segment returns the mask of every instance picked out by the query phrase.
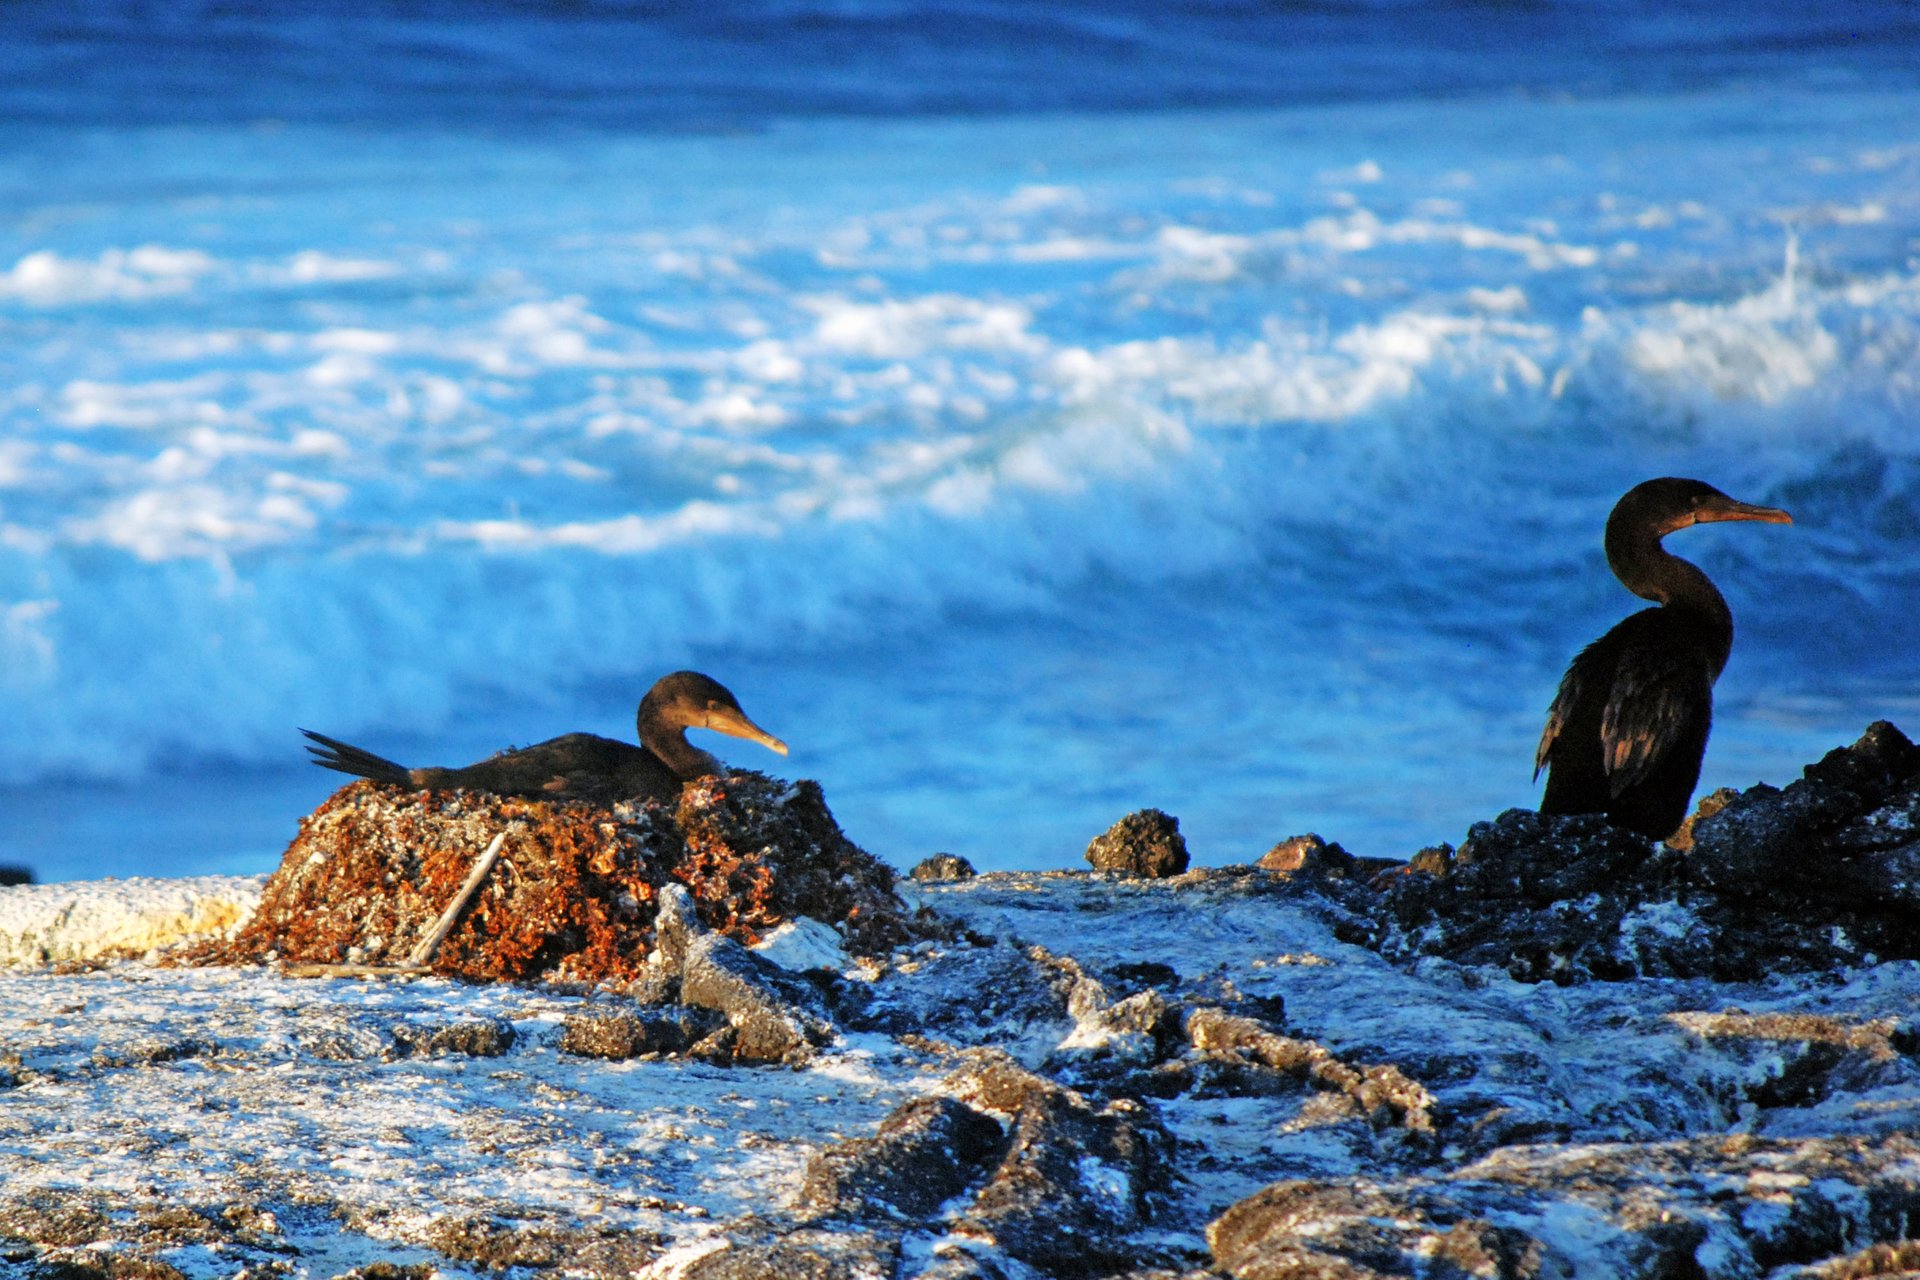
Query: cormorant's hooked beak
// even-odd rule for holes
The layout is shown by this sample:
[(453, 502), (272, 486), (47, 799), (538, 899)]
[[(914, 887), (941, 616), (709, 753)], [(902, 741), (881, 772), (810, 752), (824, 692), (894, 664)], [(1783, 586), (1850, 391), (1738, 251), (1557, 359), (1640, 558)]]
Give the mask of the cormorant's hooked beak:
[(1792, 518), (1785, 510), (1737, 501), (1732, 499), (1725, 499), (1697, 509), (1695, 516), (1696, 523), (1730, 521), (1744, 521), (1789, 524), (1793, 523)]
[(762, 729), (737, 708), (714, 707), (709, 709), (704, 727), (732, 736), (756, 742), (783, 756), (790, 752), (786, 743)]

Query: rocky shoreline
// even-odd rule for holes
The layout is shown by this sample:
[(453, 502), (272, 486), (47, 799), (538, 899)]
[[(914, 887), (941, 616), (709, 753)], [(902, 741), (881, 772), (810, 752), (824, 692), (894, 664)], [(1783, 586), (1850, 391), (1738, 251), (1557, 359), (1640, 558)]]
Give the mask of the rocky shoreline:
[[(703, 903), (700, 876), (647, 878), (647, 943), (610, 983), (565, 970), (539, 981), (287, 979), (260, 947), (214, 968), (106, 959), (0, 973), (0, 1267), (22, 1276), (405, 1276), (557, 1273), (718, 1280), (847, 1277), (1020, 1280), (1042, 1277), (1868, 1277), (1920, 1272), (1920, 943), (1910, 870), (1920, 858), (1920, 750), (1882, 724), (1796, 783), (1706, 805), (1683, 851), (1620, 838), (1598, 823), (1513, 812), (1401, 867), (1362, 863), (1316, 837), (1284, 841), (1265, 866), (1178, 871), (1167, 823), (1141, 822), (1159, 879), (1112, 871), (969, 875), (956, 858), (900, 884), (891, 923), (875, 933), (871, 884), (819, 918), (767, 908), (754, 924)], [(707, 869), (785, 856), (710, 825)], [(758, 824), (790, 790), (746, 806)]]

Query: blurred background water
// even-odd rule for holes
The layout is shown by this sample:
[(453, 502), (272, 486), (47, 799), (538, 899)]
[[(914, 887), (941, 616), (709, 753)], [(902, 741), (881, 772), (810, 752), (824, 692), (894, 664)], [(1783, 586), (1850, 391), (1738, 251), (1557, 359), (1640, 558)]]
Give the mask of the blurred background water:
[(629, 737), (636, 699), (657, 675), (690, 664), (718, 676), (795, 754), (714, 742), (736, 764), (819, 778), (850, 835), (901, 866), (944, 848), (986, 867), (1077, 865), (1084, 841), (1136, 806), (1176, 813), (1200, 862), (1250, 861), (1278, 838), (1312, 829), (1361, 853), (1401, 857), (1538, 794), (1528, 777), (1541, 718), (1568, 657), (1639, 603), (1610, 579), (1598, 543), (1611, 502), (1639, 478), (1682, 473), (1793, 511), (1795, 526), (1691, 529), (1671, 542), (1719, 580), (1740, 625), (1702, 786), (1779, 783), (1878, 716), (1920, 723), (1920, 19), (1910, 5), (1346, 2), (1341, 4), (847, 3), (278, 5), (12, 4), (0, 16), (0, 855), (48, 878), (265, 869), (338, 777), (306, 766), (295, 726), (315, 727), (411, 763), (459, 763), (575, 728)]

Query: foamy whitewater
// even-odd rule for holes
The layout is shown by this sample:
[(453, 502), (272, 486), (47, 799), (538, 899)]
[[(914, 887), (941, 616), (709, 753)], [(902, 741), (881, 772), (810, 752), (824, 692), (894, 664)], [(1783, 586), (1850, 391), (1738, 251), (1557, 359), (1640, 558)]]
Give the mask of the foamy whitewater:
[(1780, 782), (1878, 716), (1920, 723), (1920, 36), (1895, 5), (1833, 33), (1760, 9), (1687, 36), (1651, 4), (1529, 10), (1511, 45), (1475, 49), (1446, 5), (1330, 9), (1303, 46), (1281, 10), (1065, 17), (1037, 3), (922, 12), (903, 6), (737, 12), (732, 22), (524, 8), (488, 24), (433, 5), (337, 28), (320, 19), (106, 11), (79, 27), (36, 5), (8, 10), (0, 139), (0, 857), (49, 877), (263, 871), (338, 778), (305, 765), (297, 725), (414, 763), (458, 763), (575, 728), (629, 737), (636, 700), (655, 676), (688, 665), (717, 675), (794, 755), (712, 741), (736, 765), (818, 778), (851, 836), (899, 865), (948, 849), (984, 867), (1062, 866), (1114, 818), (1146, 804), (1177, 814), (1199, 861), (1243, 861), (1306, 829), (1365, 853), (1404, 856), (1536, 795), (1530, 761), (1547, 702), (1571, 653), (1639, 605), (1606, 572), (1599, 531), (1614, 498), (1640, 478), (1680, 473), (1792, 511), (1796, 525), (1697, 528), (1670, 542), (1719, 581), (1740, 626), (1701, 787)]

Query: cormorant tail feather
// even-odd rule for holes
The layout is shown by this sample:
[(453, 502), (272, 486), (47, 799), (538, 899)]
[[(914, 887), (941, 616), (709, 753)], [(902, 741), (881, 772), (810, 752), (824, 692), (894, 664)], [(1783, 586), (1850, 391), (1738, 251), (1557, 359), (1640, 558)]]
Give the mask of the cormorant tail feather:
[(399, 764), (358, 747), (310, 730), (302, 729), (302, 733), (315, 744), (306, 748), (314, 758), (312, 763), (337, 771), (382, 782), (407, 786), (412, 785), (410, 771)]

